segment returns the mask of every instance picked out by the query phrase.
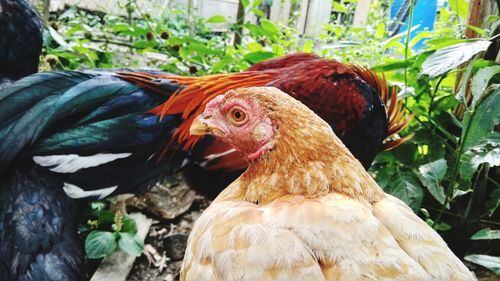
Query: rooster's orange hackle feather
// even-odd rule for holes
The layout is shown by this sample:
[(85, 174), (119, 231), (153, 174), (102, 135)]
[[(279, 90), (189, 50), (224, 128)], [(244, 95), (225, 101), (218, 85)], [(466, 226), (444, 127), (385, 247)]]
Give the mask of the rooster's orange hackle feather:
[[(116, 75), (124, 79), (135, 83), (140, 86), (159, 92), (161, 81), (166, 80), (181, 86), (178, 91), (168, 98), (165, 103), (151, 110), (152, 113), (162, 116), (173, 114), (181, 114), (184, 120), (175, 133), (176, 140), (182, 145), (183, 149), (190, 149), (199, 141), (200, 137), (189, 135), (189, 127), (196, 116), (201, 113), (207, 103), (215, 97), (233, 89), (257, 86), (272, 86), (273, 81), (281, 82), (291, 75), (289, 70), (298, 64), (327, 63), (333, 62), (311, 54), (303, 54), (299, 53), (257, 64), (251, 67), (249, 71), (237, 73), (221, 74), (198, 77), (189, 77), (173, 75), (130, 72), (118, 72)], [(379, 95), (384, 103), (388, 106), (387, 110), (389, 126), (387, 137), (384, 143), (384, 149), (392, 149), (407, 140), (410, 136), (403, 138), (396, 138), (395, 135), (408, 125), (413, 116), (405, 117), (405, 112), (394, 91), (390, 91), (385, 78), (366, 68), (356, 65), (342, 65), (343, 69), (350, 69), (375, 90)], [(337, 128), (344, 128), (346, 120), (340, 119)], [(316, 82), (306, 80), (303, 87), (307, 88), (307, 84)], [(308, 73), (302, 73), (305, 79), (309, 78)], [(295, 72), (302, 68), (295, 68)]]

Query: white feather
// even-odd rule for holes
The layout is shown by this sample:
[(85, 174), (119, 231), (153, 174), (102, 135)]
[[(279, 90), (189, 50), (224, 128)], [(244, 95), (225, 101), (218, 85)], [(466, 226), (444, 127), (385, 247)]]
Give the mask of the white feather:
[(89, 197), (98, 197), (99, 200), (104, 198), (108, 196), (114, 191), (115, 191), (118, 186), (113, 186), (106, 188), (95, 190), (86, 191), (81, 188), (80, 187), (73, 184), (68, 183), (64, 183), (63, 189), (64, 191), (70, 198), (77, 199)]
[(102, 164), (108, 163), (118, 159), (125, 158), (131, 155), (131, 153), (119, 153), (115, 154), (109, 153), (100, 153), (95, 155), (87, 156), (81, 156), (76, 154), (60, 155), (38, 156), (33, 156), (33, 161), (39, 165), (45, 167), (50, 167), (49, 169), (54, 172), (61, 173), (73, 173), (81, 169), (98, 166)]

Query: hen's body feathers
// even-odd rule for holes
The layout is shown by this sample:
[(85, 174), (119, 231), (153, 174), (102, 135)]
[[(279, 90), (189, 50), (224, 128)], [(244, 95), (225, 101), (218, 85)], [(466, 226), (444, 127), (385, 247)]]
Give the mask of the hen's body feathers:
[[(334, 134), (329, 125), (302, 104), (274, 88), (248, 88), (234, 91), (208, 105), (206, 110), (192, 126), (191, 132), (212, 133), (233, 144), (236, 149), (250, 152), (262, 145), (265, 150), (258, 159), (251, 158), (248, 169), (218, 196), (196, 222), (190, 235), (181, 273), (181, 280), (241, 280), (475, 280), (474, 276), (451, 251), (439, 235), (400, 200), (386, 194), (382, 190)], [(272, 125), (265, 143), (258, 135), (241, 132), (263, 132), (261, 120)], [(234, 108), (246, 116), (247, 123), (240, 124), (229, 121)]]

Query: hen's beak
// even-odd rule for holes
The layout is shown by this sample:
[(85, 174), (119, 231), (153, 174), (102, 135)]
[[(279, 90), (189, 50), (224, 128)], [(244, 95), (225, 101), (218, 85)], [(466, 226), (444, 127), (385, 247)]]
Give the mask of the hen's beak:
[(207, 124), (206, 121), (203, 120), (202, 115), (197, 116), (190, 126), (190, 135), (197, 136), (195, 135), (200, 136), (208, 134), (212, 133), (210, 128)]

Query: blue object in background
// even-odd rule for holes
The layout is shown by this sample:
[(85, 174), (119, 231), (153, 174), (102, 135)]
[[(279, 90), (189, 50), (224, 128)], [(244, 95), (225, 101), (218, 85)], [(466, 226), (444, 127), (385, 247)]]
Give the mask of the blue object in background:
[[(410, 38), (412, 39), (422, 31), (432, 31), (433, 29), (437, 13), (437, 0), (415, 0), (415, 5), (413, 11), (413, 18), (412, 27), (419, 25), (419, 27), (412, 31)], [(410, 0), (394, 0), (392, 7), (391, 5), (390, 17), (393, 22), (388, 28), (389, 35), (392, 36), (405, 31), (408, 29)], [(426, 39), (421, 39), (412, 49), (417, 50), (422, 48)], [(405, 38), (402, 38), (401, 41), (404, 42)], [(399, 23), (404, 22), (404, 25)]]

